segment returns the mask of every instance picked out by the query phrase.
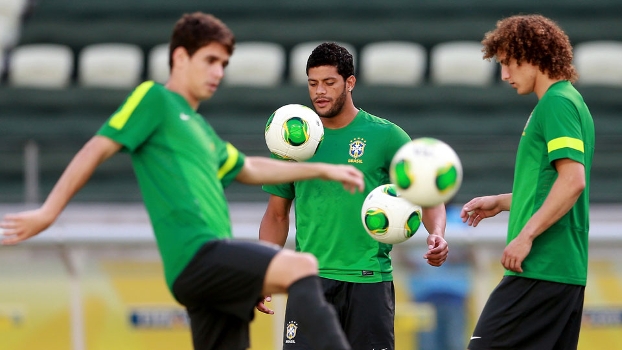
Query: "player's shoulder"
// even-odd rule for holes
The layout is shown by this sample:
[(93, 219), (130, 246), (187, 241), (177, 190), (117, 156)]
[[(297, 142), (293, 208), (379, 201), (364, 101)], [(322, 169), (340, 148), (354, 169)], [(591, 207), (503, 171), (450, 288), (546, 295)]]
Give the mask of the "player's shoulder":
[(383, 126), (389, 128), (399, 127), (398, 125), (387, 119), (383, 118), (382, 118), (360, 109), (359, 112), (359, 116), (367, 122), (371, 124), (373, 124), (377, 125), (381, 127)]
[(582, 96), (572, 83), (564, 80), (553, 84), (547, 91), (543, 96), (540, 101), (546, 103), (565, 103), (570, 102), (575, 103), (578, 101), (583, 101)]
[(150, 94), (156, 95), (158, 96), (169, 95), (170, 91), (163, 85), (159, 83), (157, 83), (151, 80), (149, 80), (142, 83), (135, 88), (135, 90), (144, 90)]
[(562, 116), (566, 116), (579, 119), (581, 114), (586, 115), (587, 108), (582, 96), (574, 86), (569, 81), (560, 81), (552, 85), (546, 92), (538, 102), (532, 114), (532, 120), (537, 121), (541, 121), (550, 120), (550, 114), (558, 115), (557, 119)]
[(143, 96), (156, 97), (161, 98), (172, 93), (163, 85), (150, 80), (143, 82), (135, 87), (129, 96)]
[(369, 113), (363, 110), (360, 110), (359, 114), (365, 122), (367, 128), (373, 130), (374, 133), (404, 134), (406, 133), (400, 126), (389, 120)]
[(127, 97), (123, 104), (129, 104), (133, 106), (161, 106), (171, 100), (171, 91), (161, 84), (151, 81), (145, 81), (134, 88)]

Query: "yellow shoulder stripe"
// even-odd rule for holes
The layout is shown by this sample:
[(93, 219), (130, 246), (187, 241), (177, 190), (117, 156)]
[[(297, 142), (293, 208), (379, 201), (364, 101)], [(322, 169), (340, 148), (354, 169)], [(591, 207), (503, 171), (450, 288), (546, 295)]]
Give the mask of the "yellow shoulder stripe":
[(218, 179), (222, 179), (229, 171), (231, 171), (236, 164), (239, 156), (239, 151), (231, 144), (227, 142), (226, 147), (228, 156), (225, 162), (220, 168), (218, 172)]
[(549, 153), (556, 150), (563, 148), (569, 148), (577, 150), (584, 153), (584, 144), (582, 140), (574, 138), (568, 137), (560, 137), (549, 141), (547, 145)]
[(154, 81), (147, 81), (138, 86), (132, 93), (127, 100), (121, 109), (110, 118), (109, 125), (114, 128), (118, 130), (122, 129), (135, 109), (146, 94), (153, 85), (154, 85)]

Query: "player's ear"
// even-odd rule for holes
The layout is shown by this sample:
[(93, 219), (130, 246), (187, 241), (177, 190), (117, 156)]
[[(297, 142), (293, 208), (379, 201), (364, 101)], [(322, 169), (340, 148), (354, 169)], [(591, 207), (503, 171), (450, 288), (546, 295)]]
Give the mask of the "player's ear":
[(173, 51), (172, 56), (171, 54), (172, 60), (172, 68), (177, 67), (175, 66), (180, 67), (184, 66), (189, 59), (189, 56), (187, 51), (184, 47), (180, 46), (177, 46)]
[(346, 79), (346, 87), (349, 92), (351, 92), (353, 89), (356, 83), (356, 78), (353, 74)]

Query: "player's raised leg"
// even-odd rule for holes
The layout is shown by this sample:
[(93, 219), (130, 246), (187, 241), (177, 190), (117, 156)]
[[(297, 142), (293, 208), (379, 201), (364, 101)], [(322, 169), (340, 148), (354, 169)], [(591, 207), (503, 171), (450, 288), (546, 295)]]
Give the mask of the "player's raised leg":
[(351, 349), (336, 316), (335, 312), (331, 305), (325, 300), (318, 275), (318, 264), (316, 259), (312, 254), (295, 252), (288, 250), (282, 250), (272, 260), (267, 270), (264, 285), (264, 295), (287, 292), (289, 298), (295, 306), (295, 310), (289, 310), (299, 315), (297, 318), (306, 331), (313, 349), (328, 349), (332, 350)]

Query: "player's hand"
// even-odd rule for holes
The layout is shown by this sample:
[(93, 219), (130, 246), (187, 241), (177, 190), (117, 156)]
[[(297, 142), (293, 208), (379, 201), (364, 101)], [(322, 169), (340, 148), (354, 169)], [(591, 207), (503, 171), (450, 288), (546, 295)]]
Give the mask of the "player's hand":
[(13, 245), (25, 240), (36, 235), (51, 225), (54, 220), (41, 209), (37, 209), (13, 214), (6, 214), (0, 223), (2, 238), (1, 244), (5, 245)]
[(263, 313), (268, 314), (274, 314), (274, 311), (266, 306), (265, 303), (267, 302), (271, 302), (271, 296), (265, 296), (264, 299), (259, 302), (256, 306), (257, 310)]
[(498, 196), (484, 196), (474, 198), (463, 206), (460, 213), (460, 216), (465, 223), (470, 226), (476, 227), (482, 219), (492, 217), (498, 214), (502, 209), (498, 202)]
[(501, 260), (501, 264), (507, 269), (514, 272), (521, 273), (523, 272), (522, 267), (522, 263), (529, 253), (531, 249), (532, 245), (532, 241), (524, 236), (519, 235), (507, 245), (503, 252)]
[(364, 180), (362, 172), (353, 166), (349, 165), (334, 165), (326, 169), (324, 179), (332, 180), (341, 182), (345, 189), (351, 193), (353, 193), (358, 190), (359, 192), (363, 192), (365, 188)]
[(424, 259), (426, 259), (429, 265), (437, 267), (441, 266), (446, 260), (448, 255), (449, 250), (448, 245), (444, 238), (438, 235), (434, 234), (430, 234), (427, 238), (428, 250), (424, 256)]

